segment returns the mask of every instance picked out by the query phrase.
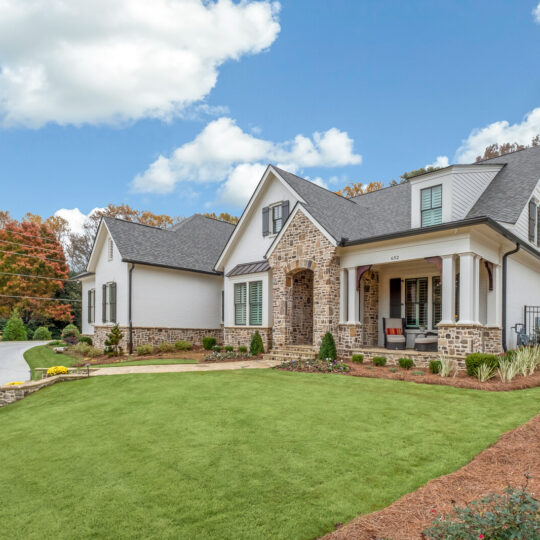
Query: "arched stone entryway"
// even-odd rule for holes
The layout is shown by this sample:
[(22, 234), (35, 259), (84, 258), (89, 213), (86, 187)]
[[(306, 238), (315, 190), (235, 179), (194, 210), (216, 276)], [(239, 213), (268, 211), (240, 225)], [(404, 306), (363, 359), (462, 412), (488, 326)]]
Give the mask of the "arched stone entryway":
[(303, 269), (292, 272), (288, 277), (291, 282), (290, 303), (290, 307), (288, 316), (289, 324), (289, 332), (287, 332), (288, 341), (288, 345), (313, 345), (313, 291), (314, 275), (312, 270), (308, 269)]

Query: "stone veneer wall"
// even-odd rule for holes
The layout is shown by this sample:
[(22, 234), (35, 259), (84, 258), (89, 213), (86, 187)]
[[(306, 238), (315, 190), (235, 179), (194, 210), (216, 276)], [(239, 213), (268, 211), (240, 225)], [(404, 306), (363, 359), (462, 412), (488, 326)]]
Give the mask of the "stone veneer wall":
[[(200, 329), (178, 328), (133, 327), (133, 348), (145, 344), (158, 345), (165, 342), (172, 343), (178, 340), (184, 340), (197, 345), (202, 344), (202, 338), (206, 336), (212, 336), (216, 338), (218, 344), (223, 344), (223, 329)], [(94, 326), (93, 345), (98, 348), (104, 348), (104, 343), (107, 335), (112, 327)], [(129, 327), (120, 327), (124, 335), (121, 345), (127, 351), (129, 337)]]
[(273, 311), (273, 345), (277, 347), (294, 344), (291, 328), (291, 317), (293, 305), (293, 282), (294, 274), (304, 269), (313, 270), (313, 345), (319, 346), (324, 334), (329, 331), (336, 335), (339, 321), (340, 266), (335, 247), (330, 242), (306, 216), (300, 209), (285, 232), (269, 258), (269, 262), (272, 269)]
[[(439, 356), (439, 352), (423, 352), (407, 350), (394, 350), (379, 348), (375, 348), (355, 351), (364, 355), (364, 362), (371, 362), (375, 356), (384, 356), (387, 360), (387, 365), (394, 365), (399, 366), (399, 358), (410, 358), (414, 361), (414, 366), (420, 368), (429, 368), (429, 364), (431, 360), (438, 360)], [(463, 357), (455, 356), (451, 357), (458, 363), (458, 369), (462, 370), (465, 369), (465, 362)]]
[(264, 345), (265, 352), (269, 351), (272, 347), (272, 328), (268, 327), (225, 327), (224, 330), (223, 345), (230, 345), (236, 348), (239, 346), (245, 346), (249, 349), (252, 337), (255, 331), (259, 331)]
[(363, 339), (362, 324), (358, 323), (359, 324), (340, 324), (338, 327), (338, 332), (336, 340), (336, 344), (338, 352), (338, 356), (343, 359), (350, 359), (353, 353), (361, 348), (363, 344)]
[(313, 291), (314, 273), (310, 270), (303, 270), (296, 273), (292, 276), (292, 298), (291, 335), (291, 342), (297, 345), (312, 345), (313, 335)]
[(480, 325), (461, 325), (457, 324), (445, 325), (438, 324), (438, 349), (439, 353), (451, 356), (464, 357), (473, 352), (481, 352), (497, 354), (502, 352), (502, 329), (499, 327), (487, 327)]
[(379, 277), (378, 272), (368, 271), (362, 277), (360, 284), (363, 291), (363, 345), (368, 346), (378, 346), (379, 312)]

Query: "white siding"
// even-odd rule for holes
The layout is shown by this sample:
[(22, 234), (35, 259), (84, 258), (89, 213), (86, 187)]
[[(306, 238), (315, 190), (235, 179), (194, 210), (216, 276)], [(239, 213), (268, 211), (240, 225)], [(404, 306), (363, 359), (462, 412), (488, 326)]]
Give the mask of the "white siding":
[[(518, 219), (515, 224), (500, 223), (504, 226), (510, 230), (517, 236), (529, 244), (531, 244), (528, 239), (528, 225), (529, 211), (528, 207), (530, 199), (529, 198)], [(540, 204), (540, 179), (531, 197), (535, 199)]]
[[(132, 319), (134, 327), (158, 327), (203, 329), (220, 328), (221, 320), (221, 295), (223, 280), (222, 276), (215, 276), (198, 273), (164, 269), (148, 266), (136, 265), (132, 275)], [(119, 295), (119, 300), (124, 303), (127, 309), (128, 297)]]
[(499, 170), (499, 167), (495, 170), (485, 170), (470, 172), (459, 168), (453, 176), (453, 184), (452, 188), (453, 192), (452, 221), (460, 220), (465, 218), (476, 202)]

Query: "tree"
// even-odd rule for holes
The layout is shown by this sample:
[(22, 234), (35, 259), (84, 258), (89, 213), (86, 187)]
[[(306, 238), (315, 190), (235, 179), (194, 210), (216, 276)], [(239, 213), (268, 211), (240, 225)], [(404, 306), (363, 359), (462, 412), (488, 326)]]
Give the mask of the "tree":
[(218, 215), (214, 212), (210, 213), (204, 213), (201, 215), (208, 217), (218, 220), (227, 222), (235, 225), (238, 223), (239, 219), (238, 217), (230, 215), (229, 213), (223, 212)]
[(352, 182), (341, 190), (335, 191), (336, 194), (343, 196), (347, 198), (351, 198), (367, 193), (379, 190), (385, 187), (382, 182), (377, 182), (373, 181), (364, 186), (363, 182)]
[(65, 281), (68, 277), (68, 268), (62, 246), (48, 226), (35, 219), (19, 221), (8, 219), (0, 228), (0, 296), (0, 316), (6, 316), (16, 308), (26, 323), (32, 320), (39, 324), (47, 323), (51, 320), (69, 322), (73, 319), (70, 303), (50, 299), (62, 297)]
[(263, 354), (264, 352), (264, 347), (262, 339), (260, 334), (257, 329), (257, 331), (253, 334), (250, 345), (250, 352), (252, 355), (256, 355)]
[(4, 328), (2, 336), (2, 341), (25, 341), (27, 338), (27, 332), (23, 322), (19, 315), (18, 310), (14, 309)]
[(409, 179), (419, 175), (435, 171), (440, 169), (442, 167), (438, 167), (428, 166), (429, 167), (424, 167), (408, 172), (403, 173), (400, 177), (402, 180), (401, 184), (402, 183), (407, 182)]
[(519, 151), (528, 148), (533, 147), (540, 146), (540, 134), (538, 134), (531, 139), (531, 143), (527, 145), (520, 144), (516, 142), (512, 143), (507, 142), (500, 145), (496, 143), (490, 145), (486, 147), (483, 154), (476, 157), (476, 162), (497, 157), (513, 152)]
[(319, 351), (318, 358), (322, 360), (330, 359), (335, 361), (337, 357), (337, 352), (335, 342), (333, 336), (329, 331), (323, 337)]
[(111, 329), (110, 333), (107, 334), (107, 338), (104, 343), (105, 347), (104, 353), (113, 356), (119, 356), (123, 352), (120, 344), (123, 337), (123, 333), (120, 329), (118, 324), (115, 324)]

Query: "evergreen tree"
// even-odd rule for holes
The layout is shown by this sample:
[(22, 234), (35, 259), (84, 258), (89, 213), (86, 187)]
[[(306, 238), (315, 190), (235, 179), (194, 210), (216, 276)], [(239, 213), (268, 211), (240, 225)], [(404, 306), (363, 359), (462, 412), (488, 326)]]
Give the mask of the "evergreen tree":
[(19, 316), (18, 310), (14, 309), (11, 316), (8, 320), (4, 328), (2, 336), (2, 341), (22, 341), (27, 340), (27, 333), (26, 329), (22, 320)]
[(333, 336), (329, 331), (324, 336), (322, 340), (319, 352), (318, 358), (322, 360), (330, 359), (335, 361), (337, 358), (337, 352), (335, 342)]
[(262, 339), (260, 333), (257, 331), (253, 334), (250, 346), (250, 352), (252, 355), (256, 355), (264, 353), (264, 347)]
[(120, 344), (123, 337), (123, 333), (120, 329), (118, 323), (112, 327), (111, 332), (107, 334), (107, 338), (105, 341), (105, 348), (104, 353), (113, 356), (118, 356), (122, 354), (123, 350)]

